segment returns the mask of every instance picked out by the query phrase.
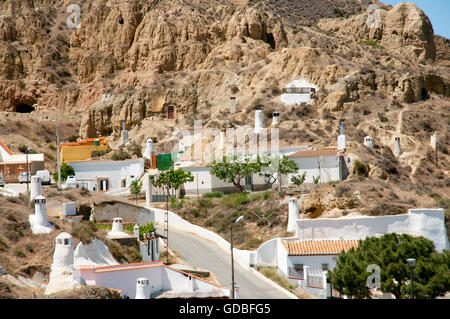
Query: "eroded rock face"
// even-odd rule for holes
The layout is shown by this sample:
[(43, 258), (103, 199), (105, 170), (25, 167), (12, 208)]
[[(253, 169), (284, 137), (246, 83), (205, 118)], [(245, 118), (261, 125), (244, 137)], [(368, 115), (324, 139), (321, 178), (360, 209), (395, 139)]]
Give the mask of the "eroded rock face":
[(422, 10), (412, 3), (400, 3), (387, 13), (385, 17), (384, 26), (381, 42), (382, 45), (390, 48), (416, 57), (418, 61), (425, 61), (429, 59), (434, 60), (436, 56), (436, 49), (434, 41), (434, 33), (432, 25), (429, 19)]
[(390, 10), (380, 9), (377, 13), (377, 18), (382, 23), (368, 23), (370, 17), (368, 12), (350, 17), (345, 19), (323, 19), (318, 24), (319, 28), (346, 37), (350, 37), (356, 40), (365, 40), (376, 41), (385, 48), (398, 54), (405, 55), (418, 62), (424, 62), (428, 60), (435, 60), (436, 56), (436, 49), (434, 41), (434, 33), (432, 25), (429, 19), (421, 9), (412, 3), (400, 3)]

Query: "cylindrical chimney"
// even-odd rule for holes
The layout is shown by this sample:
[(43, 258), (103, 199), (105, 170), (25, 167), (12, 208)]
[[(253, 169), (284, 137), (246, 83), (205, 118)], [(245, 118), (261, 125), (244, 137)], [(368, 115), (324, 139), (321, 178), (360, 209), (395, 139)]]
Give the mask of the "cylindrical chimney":
[(290, 198), (289, 201), (288, 209), (289, 213), (288, 218), (288, 222), (287, 231), (290, 232), (294, 232), (295, 230), (296, 223), (299, 218), (299, 211), (298, 207), (297, 198)]
[(46, 200), (44, 196), (40, 195), (39, 195), (34, 199), (35, 207), (35, 221), (37, 225), (46, 226), (48, 226), (48, 221), (46, 215)]
[(30, 193), (30, 201), (33, 201), (37, 196), (42, 195), (41, 183), (42, 181), (40, 177), (38, 176), (31, 176)]
[(400, 155), (402, 152), (400, 144), (400, 137), (395, 137), (394, 144), (394, 154), (396, 157), (400, 156)]
[(150, 286), (149, 279), (147, 278), (141, 277), (137, 279), (136, 286), (136, 294), (135, 299), (150, 299)]
[(122, 232), (123, 230), (123, 219), (119, 217), (117, 217), (113, 219), (112, 230), (110, 231), (115, 232)]
[(263, 115), (261, 110), (256, 110), (255, 113), (255, 126), (254, 131), (257, 135), (258, 134), (263, 130)]

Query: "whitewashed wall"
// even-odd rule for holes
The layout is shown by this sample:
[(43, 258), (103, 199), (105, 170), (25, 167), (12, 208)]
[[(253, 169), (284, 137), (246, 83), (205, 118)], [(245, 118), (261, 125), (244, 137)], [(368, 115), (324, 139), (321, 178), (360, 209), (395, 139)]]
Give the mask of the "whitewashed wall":
[(329, 265), (329, 269), (333, 269), (336, 265), (336, 261), (332, 260), (338, 256), (336, 255), (318, 255), (316, 256), (289, 256), (287, 259), (287, 263), (288, 267), (294, 267), (295, 264), (302, 264), (310, 267), (310, 269), (318, 270), (322, 270), (322, 264), (327, 264)]
[[(336, 156), (319, 156), (317, 157), (308, 157), (290, 158), (296, 163), (299, 168), (298, 172), (294, 174), (289, 174), (289, 185), (294, 185), (290, 180), (293, 175), (301, 175), (306, 171), (306, 176), (305, 183), (313, 183), (313, 177), (321, 176), (320, 182), (340, 181), (341, 177), (339, 163), (339, 158)], [(319, 165), (318, 161), (320, 161), (320, 171), (319, 169)]]
[[(144, 172), (144, 159), (139, 159), (137, 160), (115, 161), (91, 161), (69, 162), (67, 163), (75, 169), (75, 176), (78, 181), (83, 179), (90, 180), (94, 180), (98, 177), (105, 177), (109, 179), (109, 191), (116, 190), (122, 188), (122, 179), (126, 178), (126, 186), (128, 187), (134, 179), (139, 179)], [(130, 177), (134, 175), (134, 178)]]
[(297, 221), (297, 233), (299, 238), (310, 239), (363, 239), (367, 237), (391, 233), (404, 233), (414, 235), (422, 236), (434, 242), (436, 250), (441, 251), (444, 249), (449, 249), (449, 243), (446, 231), (445, 222), (445, 211), (442, 209), (410, 209), (408, 214), (374, 217), (368, 216), (352, 218), (332, 218), (302, 219)]

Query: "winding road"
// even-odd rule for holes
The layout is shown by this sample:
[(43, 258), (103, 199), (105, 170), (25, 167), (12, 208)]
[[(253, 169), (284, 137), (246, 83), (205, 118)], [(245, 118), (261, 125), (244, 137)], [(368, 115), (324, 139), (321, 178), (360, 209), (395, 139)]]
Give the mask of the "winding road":
[[(226, 252), (214, 243), (208, 240), (191, 233), (184, 232), (170, 228), (169, 231), (169, 248), (177, 251), (184, 260), (192, 266), (197, 267), (214, 272), (217, 278), (224, 287), (231, 287), (231, 259), (230, 254)], [(235, 261), (234, 265), (235, 273), (235, 281), (236, 285), (239, 289), (237, 296), (240, 299), (286, 299), (289, 297), (278, 289), (275, 288), (260, 278), (251, 271), (244, 268)]]

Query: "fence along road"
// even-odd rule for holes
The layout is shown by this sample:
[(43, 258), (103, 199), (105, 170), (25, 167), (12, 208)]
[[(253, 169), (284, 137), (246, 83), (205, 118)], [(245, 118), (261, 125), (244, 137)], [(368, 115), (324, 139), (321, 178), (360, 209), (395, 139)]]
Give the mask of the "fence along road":
[[(192, 266), (212, 271), (223, 286), (231, 288), (231, 257), (213, 242), (190, 233), (184, 232), (170, 228), (169, 231), (169, 248), (177, 251), (183, 259)], [(237, 294), (239, 299), (285, 299), (289, 298), (281, 292), (264, 281), (250, 271), (241, 266), (235, 261), (234, 265), (235, 273), (235, 282), (239, 290)]]

